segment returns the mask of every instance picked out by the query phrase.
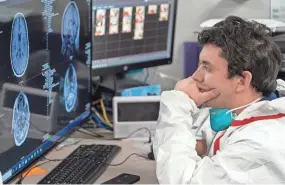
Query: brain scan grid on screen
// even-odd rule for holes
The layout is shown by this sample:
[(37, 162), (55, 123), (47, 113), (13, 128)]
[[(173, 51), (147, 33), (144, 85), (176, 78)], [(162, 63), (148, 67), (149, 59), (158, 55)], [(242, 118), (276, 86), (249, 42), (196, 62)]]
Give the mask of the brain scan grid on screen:
[[(64, 98), (64, 106), (66, 113), (71, 113), (76, 108), (78, 93), (78, 86), (77, 71), (75, 61), (72, 59), (79, 53), (80, 47), (80, 13), (77, 5), (75, 1), (67, 1), (67, 2), (61, 13), (61, 25), (60, 29), (61, 47), (59, 51), (62, 57), (62, 62), (66, 65), (63, 77), (63, 83), (62, 87), (63, 91), (61, 96)], [(41, 76), (41, 71), (33, 76), (26, 77), (26, 72), (32, 64), (30, 62), (31, 47), (29, 30), (31, 26), (28, 22), (25, 13), (21, 12), (16, 12), (13, 17), (10, 35), (10, 62), (12, 74), (9, 74), (18, 81), (17, 85), (20, 86), (24, 85), (31, 79)], [(30, 123), (31, 111), (30, 112), (31, 106), (29, 100), (29, 96), (24, 91), (20, 91), (14, 98), (11, 124), (11, 134), (14, 139), (14, 143), (17, 147), (23, 145), (29, 134), (29, 130), (31, 127)], [(49, 78), (53, 78), (53, 76), (43, 75), (47, 82), (51, 82)], [(45, 1), (40, 1), (43, 3), (48, 3)], [(45, 98), (49, 99), (51, 98), (47, 97)]]

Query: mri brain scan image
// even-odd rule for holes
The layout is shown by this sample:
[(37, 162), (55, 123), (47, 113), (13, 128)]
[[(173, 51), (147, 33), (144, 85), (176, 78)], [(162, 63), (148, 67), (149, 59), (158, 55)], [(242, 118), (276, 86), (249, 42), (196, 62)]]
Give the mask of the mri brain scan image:
[(65, 107), (67, 112), (71, 112), (74, 108), (77, 100), (77, 87), (78, 89), (77, 78), (76, 71), (73, 65), (71, 63), (69, 67), (67, 70), (65, 75), (64, 88), (64, 93)]
[(15, 101), (13, 109), (12, 129), (12, 133), (14, 137), (14, 139), (16, 146), (21, 146), (25, 141), (29, 131), (30, 121), (30, 113), (28, 100), (26, 95), (22, 92), (20, 92)]
[(80, 19), (79, 12), (77, 6), (75, 2), (70, 2), (66, 7), (63, 15), (61, 32), (62, 42), (62, 47), (61, 52), (65, 59), (70, 59), (78, 52), (79, 48), (79, 43), (80, 23)]
[(15, 76), (19, 77), (23, 76), (26, 70), (28, 65), (29, 55), (29, 41), (27, 23), (25, 18), (23, 14), (21, 13), (17, 13), (14, 18), (12, 25), (11, 35), (10, 52), (11, 63), (13, 72)]

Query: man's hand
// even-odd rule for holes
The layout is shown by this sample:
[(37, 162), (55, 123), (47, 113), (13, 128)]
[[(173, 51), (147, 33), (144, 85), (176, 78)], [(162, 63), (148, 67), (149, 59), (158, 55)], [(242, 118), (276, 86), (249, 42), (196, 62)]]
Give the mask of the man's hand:
[(196, 150), (199, 156), (201, 156), (205, 155), (207, 151), (207, 147), (206, 140), (204, 139), (202, 140), (197, 140), (196, 143), (197, 141), (196, 146)]
[(221, 94), (215, 89), (213, 89), (205, 92), (201, 92), (197, 86), (197, 85), (196, 81), (191, 78), (193, 77), (189, 77), (178, 82), (175, 87), (175, 90), (179, 90), (184, 92), (195, 102), (197, 107), (199, 107), (208, 101), (219, 96)]

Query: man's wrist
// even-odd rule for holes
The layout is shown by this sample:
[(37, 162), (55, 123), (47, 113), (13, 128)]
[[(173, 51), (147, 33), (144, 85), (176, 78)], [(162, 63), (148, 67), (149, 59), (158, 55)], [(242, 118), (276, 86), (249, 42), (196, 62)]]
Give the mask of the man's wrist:
[(189, 112), (195, 113), (199, 110), (196, 105), (194, 101), (184, 92), (179, 90), (172, 90), (170, 91), (163, 91), (161, 95), (161, 99), (162, 101), (170, 103), (173, 107), (180, 107)]

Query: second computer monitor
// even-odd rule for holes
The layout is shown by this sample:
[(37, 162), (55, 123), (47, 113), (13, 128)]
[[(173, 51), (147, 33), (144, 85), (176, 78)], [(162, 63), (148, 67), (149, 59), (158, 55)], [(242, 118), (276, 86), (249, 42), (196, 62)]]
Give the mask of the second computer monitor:
[(93, 2), (93, 43), (92, 64), (93, 72), (96, 76), (125, 71), (132, 69), (149, 67), (172, 63), (173, 47), (177, 0), (97, 0)]
[(89, 57), (91, 41), (90, 32), (91, 0), (12, 0), (6, 1), (0, 0), (0, 119), (0, 166), (1, 178), (4, 184), (9, 182), (22, 173), (55, 146), (62, 139), (66, 138), (69, 133), (89, 118), (90, 90), (90, 62)]

